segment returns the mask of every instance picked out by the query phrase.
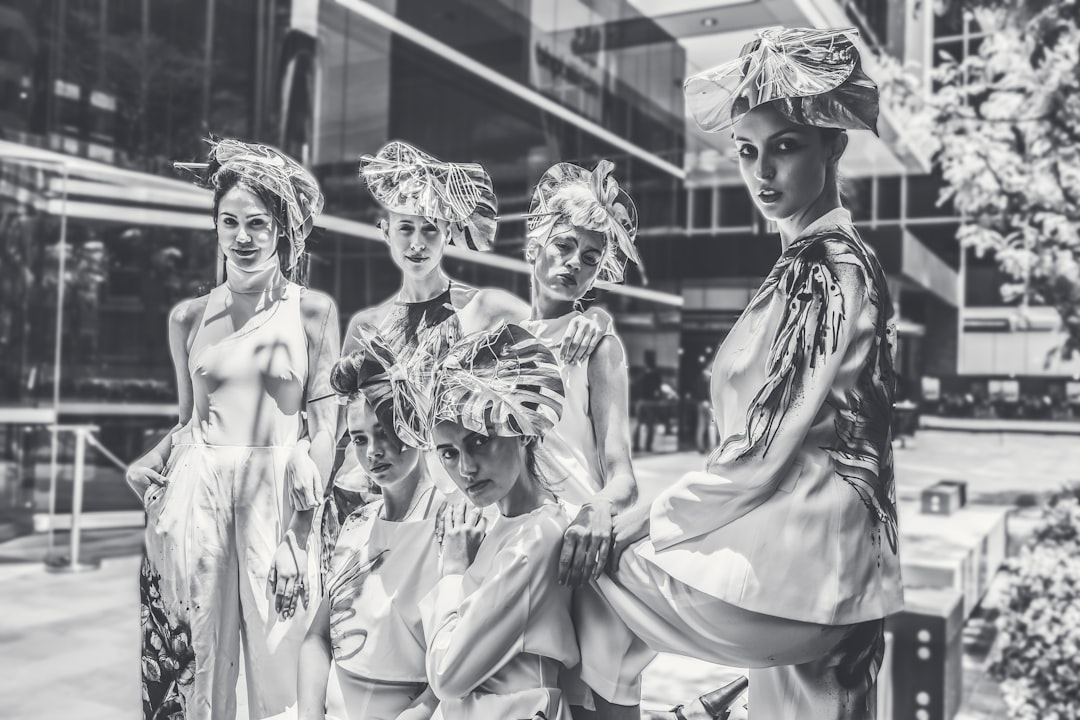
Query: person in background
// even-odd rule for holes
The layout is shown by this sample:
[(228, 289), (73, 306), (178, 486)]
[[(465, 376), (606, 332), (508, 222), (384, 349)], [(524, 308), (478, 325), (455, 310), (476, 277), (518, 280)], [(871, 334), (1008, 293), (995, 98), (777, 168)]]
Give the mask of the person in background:
[(660, 402), (662, 398), (663, 378), (656, 364), (656, 353), (652, 350), (646, 350), (644, 356), (645, 367), (640, 379), (640, 383), (638, 387), (639, 409), (639, 423), (644, 429), (645, 438), (642, 447), (644, 452), (653, 453), (656, 424), (661, 420)]

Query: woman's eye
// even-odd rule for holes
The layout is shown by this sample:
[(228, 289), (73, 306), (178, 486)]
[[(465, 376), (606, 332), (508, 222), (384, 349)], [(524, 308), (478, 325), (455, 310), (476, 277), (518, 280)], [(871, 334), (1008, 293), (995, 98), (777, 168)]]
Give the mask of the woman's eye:
[(469, 441), (469, 446), (473, 449), (482, 447), (487, 444), (488, 438), (484, 436), (476, 436)]
[(457, 451), (450, 449), (446, 449), (440, 452), (440, 458), (444, 461), (449, 461), (454, 459), (457, 455)]
[(367, 441), (366, 437), (358, 436), (353, 438), (353, 443), (357, 445), (364, 445)]
[(231, 218), (226, 218), (222, 220), (222, 224), (228, 227), (233, 227), (236, 223), (235, 219)]
[(792, 151), (799, 148), (799, 144), (792, 140), (785, 140), (780, 141), (777, 146), (778, 149), (782, 151)]
[(583, 261), (587, 264), (591, 266), (597, 265), (600, 261), (601, 257), (601, 253), (586, 253), (583, 257)]
[(736, 152), (739, 157), (744, 158), (749, 158), (754, 156), (755, 152), (754, 147), (747, 145), (745, 145), (738, 148)]
[(265, 223), (265, 221), (261, 219), (251, 220), (250, 225), (253, 227), (262, 227)]

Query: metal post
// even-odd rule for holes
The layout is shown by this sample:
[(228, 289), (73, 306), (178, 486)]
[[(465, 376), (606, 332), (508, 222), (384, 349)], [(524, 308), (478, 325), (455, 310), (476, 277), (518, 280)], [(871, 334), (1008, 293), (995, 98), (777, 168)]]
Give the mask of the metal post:
[(57, 293), (56, 328), (54, 346), (53, 387), (53, 408), (55, 419), (52, 431), (51, 444), (49, 511), (50, 523), (47, 546), (47, 555), (52, 555), (54, 548), (54, 535), (55, 503), (58, 469), (59, 431), (56, 424), (60, 414), (60, 397), (63, 327), (66, 277), (68, 168), (65, 163), (60, 166), (63, 179), (60, 224), (60, 234), (58, 242), (59, 257), (58, 266)]
[(83, 501), (83, 487), (85, 479), (85, 458), (86, 430), (79, 429), (75, 431), (76, 442), (73, 487), (72, 514), (70, 537), (71, 548), (70, 567), (78, 566), (80, 545), (80, 524)]
[(58, 562), (54, 559), (47, 558), (46, 563), (51, 571), (58, 572), (81, 572), (97, 568), (100, 563), (96, 560), (90, 563), (80, 562), (81, 526), (81, 515), (83, 503), (85, 472), (85, 453), (87, 438), (90, 428), (86, 427), (74, 427), (76, 445), (74, 463), (73, 493), (70, 535), (70, 555), (66, 563)]
[(206, 14), (204, 30), (204, 42), (202, 92), (202, 128), (205, 133), (211, 131), (210, 115), (213, 69), (213, 58), (216, 6), (215, 0), (206, 0)]

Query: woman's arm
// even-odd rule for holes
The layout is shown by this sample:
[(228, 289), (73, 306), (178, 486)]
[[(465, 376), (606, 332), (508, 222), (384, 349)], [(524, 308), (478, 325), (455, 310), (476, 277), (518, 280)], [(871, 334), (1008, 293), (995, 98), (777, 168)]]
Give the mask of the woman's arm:
[(324, 720), (328, 679), (331, 668), (332, 652), (330, 641), (330, 624), (329, 601), (324, 597), (300, 648), (297, 679), (298, 711), (298, 720)]
[(298, 599), (306, 606), (308, 602), (306, 581), (308, 545), (315, 508), (320, 504), (324, 489), (324, 479), (328, 477), (332, 466), (336, 442), (336, 431), (340, 407), (329, 384), (330, 371), (336, 358), (340, 341), (336, 307), (329, 297), (321, 293), (306, 290), (301, 297), (301, 309), (308, 350), (308, 373), (304, 389), (307, 400), (308, 456), (310, 463), (306, 469), (292, 468), (290, 474), (294, 481), (303, 481), (303, 485), (290, 490), (294, 499), (294, 512), (284, 537), (274, 556), (268, 578), (275, 598), (275, 610), (285, 618), (292, 617)]
[[(307, 423), (310, 448), (308, 452), (318, 471), (320, 481), (328, 478), (334, 462), (341, 409), (329, 381), (331, 370), (338, 357), (340, 334), (337, 308), (328, 296), (307, 290), (304, 295), (309, 299), (304, 317), (305, 330), (307, 334), (309, 359), (305, 391), (307, 399)], [(321, 499), (324, 488), (320, 487), (316, 496), (308, 507), (314, 507)]]
[(603, 489), (595, 495), (595, 500), (609, 502), (616, 514), (637, 502), (638, 489), (631, 462), (631, 443), (629, 426), (628, 373), (623, 345), (615, 335), (608, 335), (601, 340), (590, 359), (588, 370), (590, 393), (590, 412), (603, 470)]
[(429, 720), (434, 715), (439, 703), (438, 699), (430, 685), (410, 705), (410, 706), (397, 716), (396, 720)]
[(540, 602), (535, 596), (535, 586), (549, 581), (537, 576), (552, 565), (548, 560), (555, 549), (538, 541), (509, 546), (497, 555), (478, 589), (466, 596), (463, 589), (463, 574), (446, 574), (420, 603), (421, 615), (427, 645), (426, 666), (429, 683), (436, 696), (442, 699), (461, 698), (472, 692), (523, 650), (531, 602)]
[(163, 485), (166, 481), (161, 474), (171, 454), (173, 434), (190, 422), (193, 410), (193, 388), (188, 366), (189, 349), (192, 330), (202, 318), (206, 305), (207, 297), (183, 300), (171, 310), (169, 317), (169, 344), (177, 386), (179, 412), (178, 423), (146, 453), (130, 465), (126, 473), (126, 481), (140, 497), (144, 497), (151, 484)]
[(560, 558), (559, 579), (561, 583), (577, 586), (596, 578), (605, 570), (613, 540), (613, 517), (630, 507), (637, 500), (637, 485), (631, 462), (627, 371), (624, 349), (616, 336), (608, 335), (602, 339), (590, 358), (588, 368), (590, 413), (602, 470), (602, 489), (582, 506), (565, 533)]

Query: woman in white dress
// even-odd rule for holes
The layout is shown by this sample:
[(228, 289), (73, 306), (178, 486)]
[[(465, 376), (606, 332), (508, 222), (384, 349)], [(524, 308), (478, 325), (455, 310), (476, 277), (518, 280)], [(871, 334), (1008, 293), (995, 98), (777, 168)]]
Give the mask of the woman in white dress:
[[(214, 143), (208, 164), (183, 165), (204, 172), (203, 182), (214, 191), (214, 224), (227, 271), (224, 283), (204, 296), (183, 301), (170, 313), (170, 344), (177, 377), (180, 414), (178, 427), (128, 469), (127, 480), (143, 498), (147, 513), (146, 556), (142, 571), (143, 716), (228, 719), (235, 716), (240, 653), (243, 646), (250, 717), (266, 719), (294, 704), (298, 649), (307, 629), (306, 592), (316, 578), (309, 576), (307, 549), (314, 505), (331, 467), (337, 408), (328, 398), (328, 376), (339, 342), (337, 311), (329, 297), (301, 286), (305, 241), (324, 202), (315, 179), (297, 163), (273, 148), (226, 139)], [(305, 423), (311, 442), (296, 448)]]
[[(547, 434), (537, 453), (544, 476), (568, 506), (573, 518), (565, 534), (560, 555), (559, 580), (575, 589), (575, 621), (581, 654), (580, 678), (592, 693), (567, 683), (575, 718), (632, 718), (640, 716), (640, 671), (655, 655), (628, 631), (591, 584), (605, 570), (613, 536), (613, 518), (635, 502), (638, 490), (631, 463), (627, 371), (624, 348), (616, 335), (607, 333), (582, 363), (559, 363), (566, 396), (560, 422)], [(562, 342), (572, 319), (580, 315), (580, 301), (594, 286), (622, 283), (627, 263), (641, 264), (633, 241), (638, 227), (636, 207), (612, 175), (614, 165), (602, 159), (592, 172), (571, 163), (558, 163), (546, 171), (534, 191), (528, 217), (526, 259), (532, 266), (532, 315), (522, 326), (554, 350)]]
[[(559, 553), (569, 517), (538, 474), (534, 448), (560, 417), (564, 390), (553, 352), (518, 326), (508, 325), (494, 331), (472, 335), (455, 345), (440, 363), (434, 387), (432, 436), (438, 458), (473, 506), (457, 505), (448, 510), (442, 549), (442, 577), (422, 603), (428, 681), (440, 701), (439, 716), (448, 720), (532, 719), (565, 720), (570, 717), (567, 701), (559, 685), (560, 675), (580, 660), (571, 615), (571, 589), (558, 582)], [(488, 528), (481, 509), (494, 504), (499, 512)]]
[[(718, 351), (712, 368), (712, 398), (720, 442), (703, 472), (692, 472), (675, 482), (649, 506), (633, 508), (616, 517), (617, 550), (644, 536), (624, 554), (613, 577), (598, 580), (608, 599), (635, 632), (657, 650), (681, 653), (726, 665), (750, 668), (750, 717), (762, 718), (862, 719), (875, 717), (875, 680), (883, 650), (883, 618), (902, 608), (890, 424), (894, 387), (892, 306), (884, 273), (874, 253), (861, 241), (840, 201), (836, 167), (847, 145), (847, 130), (876, 129), (878, 89), (863, 72), (850, 30), (766, 29), (732, 63), (687, 79), (687, 106), (706, 131), (733, 130), (742, 177), (762, 215), (778, 224), (783, 251), (779, 260)], [(682, 717), (710, 717), (708, 696), (679, 710)]]

